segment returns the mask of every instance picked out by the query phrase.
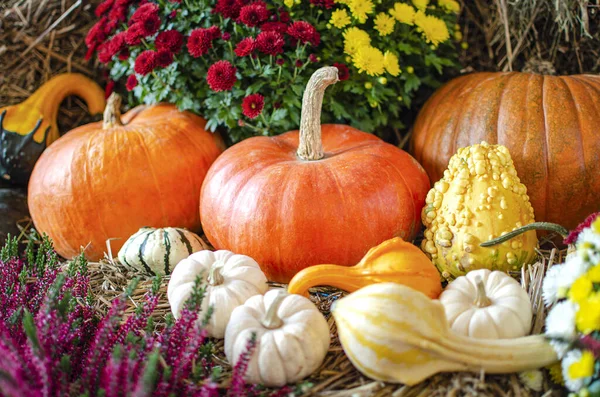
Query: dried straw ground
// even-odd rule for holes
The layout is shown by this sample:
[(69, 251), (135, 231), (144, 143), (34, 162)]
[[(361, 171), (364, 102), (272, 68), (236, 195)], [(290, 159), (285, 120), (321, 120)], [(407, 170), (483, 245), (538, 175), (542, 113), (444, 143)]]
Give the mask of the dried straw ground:
[[(343, 296), (344, 292), (333, 288), (319, 287), (310, 290), (312, 300), (328, 320), (332, 337), (332, 342), (324, 363), (308, 380), (303, 396), (327, 396), (331, 397), (380, 396), (408, 397), (443, 396), (498, 396), (513, 397), (542, 396), (546, 397), (562, 395), (558, 387), (552, 385), (546, 372), (544, 372), (543, 388), (540, 393), (527, 388), (520, 380), (517, 374), (501, 375), (487, 375), (483, 373), (462, 373), (440, 374), (416, 386), (410, 387), (373, 381), (361, 375), (353, 366), (344, 353), (337, 336), (336, 326), (328, 310), (332, 302)], [(135, 291), (129, 305), (128, 312), (132, 313), (135, 309), (136, 304), (142, 300), (152, 284), (152, 277), (144, 273), (132, 271), (122, 266), (114, 259), (108, 258), (97, 263), (90, 263), (92, 291), (97, 298), (96, 309), (100, 315), (106, 313), (113, 299), (122, 293), (131, 279), (137, 276), (142, 280)], [(566, 251), (553, 248), (551, 243), (545, 243), (546, 249), (539, 251), (539, 261), (513, 276), (520, 278), (523, 286), (529, 293), (535, 314), (531, 334), (541, 333), (544, 322), (545, 314), (541, 294), (541, 283), (546, 270), (552, 265), (563, 261)], [(166, 291), (169, 280), (167, 276), (162, 282), (159, 304), (153, 318), (159, 328), (164, 323), (165, 316), (170, 310), (166, 295)], [(214, 359), (224, 368), (220, 381), (223, 386), (228, 384), (231, 373), (231, 368), (225, 358), (222, 341), (215, 341)], [(280, 284), (272, 284), (273, 288), (286, 287)]]

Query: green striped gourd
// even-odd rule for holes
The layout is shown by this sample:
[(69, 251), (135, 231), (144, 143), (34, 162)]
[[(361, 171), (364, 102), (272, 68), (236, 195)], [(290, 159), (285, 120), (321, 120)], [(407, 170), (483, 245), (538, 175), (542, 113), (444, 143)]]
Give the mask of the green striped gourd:
[(172, 227), (160, 228), (143, 227), (128, 239), (121, 249), (118, 254), (118, 258), (121, 263), (129, 267), (142, 271), (156, 275), (163, 275), (170, 274), (173, 268), (182, 260), (186, 258), (191, 254), (208, 248), (205, 242), (196, 234), (185, 229)]

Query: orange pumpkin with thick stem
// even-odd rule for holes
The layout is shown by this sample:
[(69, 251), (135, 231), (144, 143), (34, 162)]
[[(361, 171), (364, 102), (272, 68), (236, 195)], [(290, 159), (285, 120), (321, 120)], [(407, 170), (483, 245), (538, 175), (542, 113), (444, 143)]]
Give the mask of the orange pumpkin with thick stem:
[(116, 253), (129, 237), (142, 227), (182, 227), (197, 231), (201, 227), (198, 211), (200, 189), (208, 168), (223, 149), (220, 138), (205, 130), (205, 120), (188, 112), (181, 112), (173, 105), (163, 104), (133, 109), (121, 118), (119, 110), (120, 98), (114, 94), (109, 100), (102, 123), (93, 123), (77, 128), (60, 138), (43, 152), (33, 171), (29, 184), (28, 200), (31, 215), (37, 230), (50, 236), (58, 253), (64, 257), (70, 258), (80, 253), (81, 247), (86, 247), (85, 254), (89, 260), (98, 260), (104, 255), (107, 239), (114, 238), (111, 249)]
[(336, 287), (351, 293), (370, 284), (390, 282), (406, 285), (423, 293), (433, 299), (437, 298), (442, 291), (440, 275), (437, 269), (420, 248), (397, 237), (386, 241), (369, 250), (359, 263), (351, 267), (327, 264), (312, 266), (302, 270), (293, 277), (288, 286), (288, 292), (292, 294), (308, 295), (309, 288), (323, 285)]
[(526, 186), (535, 214), (536, 220), (557, 223), (572, 229), (590, 213), (600, 210), (600, 163), (599, 159), (600, 147), (600, 77), (591, 75), (549, 76), (521, 73), (475, 73), (454, 79), (438, 90), (423, 107), (415, 123), (412, 138), (413, 153), (428, 172), (432, 184), (441, 178), (450, 158), (458, 149), (485, 141), (491, 144), (501, 144), (508, 148), (522, 183)]
[(420, 228), (420, 212), (429, 187), (429, 181), (423, 169), (410, 155), (374, 136), (345, 125), (320, 125), (320, 114), (325, 88), (338, 80), (336, 68), (326, 67), (318, 70), (311, 78), (304, 94), (300, 131), (289, 132), (275, 137), (254, 137), (237, 144), (225, 151), (211, 167), (203, 185), (200, 203), (201, 222), (206, 236), (215, 248), (228, 250), (254, 258), (271, 281), (287, 282), (301, 269), (322, 263), (334, 263), (347, 266), (355, 265), (370, 248), (397, 235), (409, 241)]

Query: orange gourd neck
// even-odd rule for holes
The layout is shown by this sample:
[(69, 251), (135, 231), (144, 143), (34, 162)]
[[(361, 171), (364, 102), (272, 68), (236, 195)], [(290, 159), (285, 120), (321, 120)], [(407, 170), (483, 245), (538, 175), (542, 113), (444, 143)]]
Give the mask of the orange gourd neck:
[(121, 113), (120, 108), (122, 100), (120, 96), (116, 93), (112, 93), (109, 98), (103, 115), (103, 124), (102, 129), (105, 130), (116, 127), (119, 127), (124, 125), (121, 119)]
[(311, 77), (304, 92), (302, 106), (299, 136), (299, 144), (297, 152), (297, 156), (302, 160), (307, 161), (314, 161), (322, 159), (324, 155), (321, 136), (321, 113), (324, 94), (327, 87), (339, 81), (338, 74), (338, 69), (335, 67), (323, 67), (316, 71)]
[(319, 285), (326, 285), (342, 289), (351, 292), (370, 284), (386, 282), (414, 283), (413, 287), (433, 298), (437, 298), (441, 290), (441, 284), (437, 270), (419, 248), (397, 237), (386, 241), (377, 246), (370, 249), (357, 265), (350, 267), (328, 264), (312, 266), (304, 269), (295, 275), (289, 283), (287, 292), (307, 296), (309, 288)]

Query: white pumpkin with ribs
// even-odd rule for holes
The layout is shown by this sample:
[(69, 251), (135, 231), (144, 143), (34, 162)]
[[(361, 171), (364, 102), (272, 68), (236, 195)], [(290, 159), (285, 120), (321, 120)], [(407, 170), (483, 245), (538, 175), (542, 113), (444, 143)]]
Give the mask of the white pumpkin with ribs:
[(330, 335), (328, 323), (314, 304), (307, 298), (294, 294), (288, 294), (282, 290), (271, 290), (263, 296), (253, 296), (244, 305), (235, 309), (226, 330), (225, 339), (225, 353), (232, 366), (236, 364), (241, 354), (247, 351), (249, 341), (254, 333), (256, 334), (256, 347), (249, 361), (245, 378), (249, 382), (274, 387), (280, 387), (288, 383), (294, 383), (310, 375), (322, 364), (330, 344)]
[(193, 254), (179, 263), (174, 270), (169, 283), (167, 293), (173, 315), (178, 319), (187, 300), (193, 292), (196, 278), (201, 275), (206, 286), (206, 290), (197, 322), (202, 322), (209, 307), (213, 307), (213, 312), (209, 320), (207, 328), (209, 336), (222, 339), (232, 312), (235, 308), (245, 303), (250, 297), (265, 293), (268, 288), (266, 276), (260, 269), (258, 263), (248, 256), (235, 254), (229, 251), (223, 250), (213, 252), (205, 250)]
[(459, 277), (448, 285), (439, 298), (444, 308), (450, 327), (459, 334), (481, 339), (505, 339), (521, 337), (529, 334), (532, 320), (532, 307), (528, 294), (517, 281), (507, 274), (499, 271), (491, 271), (486, 268), (469, 272), (466, 276)]

